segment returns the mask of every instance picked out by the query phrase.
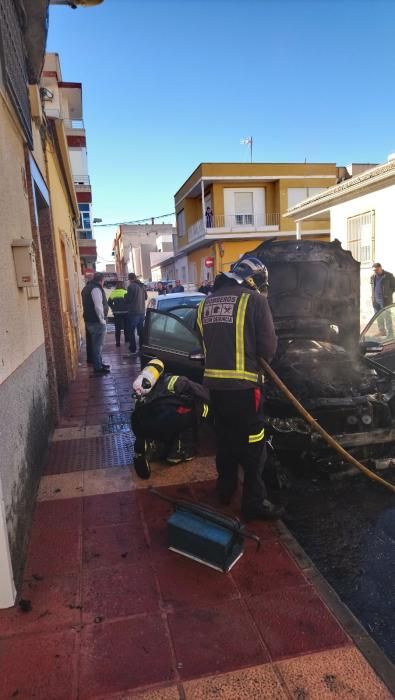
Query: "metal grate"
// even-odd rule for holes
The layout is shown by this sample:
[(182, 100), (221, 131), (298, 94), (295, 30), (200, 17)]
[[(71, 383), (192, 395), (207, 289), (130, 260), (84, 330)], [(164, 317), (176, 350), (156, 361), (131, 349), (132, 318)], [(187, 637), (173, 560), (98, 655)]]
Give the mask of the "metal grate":
[(47, 475), (99, 469), (107, 469), (113, 467), (128, 467), (133, 461), (133, 443), (132, 434), (128, 433), (108, 434), (101, 437), (62, 441), (52, 443), (49, 449), (47, 458), (43, 473)]
[(123, 412), (109, 415), (107, 423), (103, 427), (103, 433), (107, 433), (111, 434), (118, 433), (131, 433), (131, 417), (130, 412)]
[(33, 147), (32, 129), (30, 109), (28, 94), (28, 81), (25, 58), (24, 42), (16, 8), (12, 0), (0, 0), (0, 49), (5, 85), (20, 122), (30, 148)]

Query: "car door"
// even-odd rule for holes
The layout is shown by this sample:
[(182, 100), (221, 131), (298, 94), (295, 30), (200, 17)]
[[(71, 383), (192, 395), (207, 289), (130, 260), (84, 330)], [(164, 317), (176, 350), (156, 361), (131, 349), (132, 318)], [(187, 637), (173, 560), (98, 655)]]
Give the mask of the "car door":
[(184, 307), (179, 310), (175, 309), (170, 312), (164, 312), (154, 309), (148, 309), (145, 320), (142, 347), (142, 363), (145, 364), (154, 357), (162, 360), (167, 372), (185, 376), (196, 381), (202, 381), (204, 367), (203, 362), (203, 352), (199, 336), (195, 329), (196, 309), (188, 309)]
[(395, 374), (395, 303), (382, 309), (375, 314), (369, 322), (363, 331), (360, 338), (360, 344), (364, 353), (370, 364), (376, 366), (378, 370), (382, 368)]

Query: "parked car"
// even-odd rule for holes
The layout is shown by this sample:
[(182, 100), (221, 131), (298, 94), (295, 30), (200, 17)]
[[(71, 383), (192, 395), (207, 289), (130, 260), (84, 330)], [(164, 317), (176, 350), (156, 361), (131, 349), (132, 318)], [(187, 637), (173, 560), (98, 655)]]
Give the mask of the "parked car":
[(148, 303), (148, 308), (157, 309), (161, 311), (170, 311), (177, 307), (197, 307), (201, 300), (205, 298), (205, 295), (197, 292), (179, 292), (175, 293), (171, 293), (164, 295), (158, 295), (150, 299)]
[[(395, 305), (378, 313), (359, 338), (359, 292), (360, 286), (359, 263), (353, 259), (350, 252), (342, 249), (339, 242), (324, 243), (316, 241), (268, 241), (253, 251), (267, 266), (269, 273), (269, 300), (279, 341), (277, 352), (272, 364), (273, 368), (323, 427), (359, 457), (380, 456), (395, 442), (395, 340), (372, 337), (379, 324), (380, 313), (395, 314)], [(182, 308), (164, 309), (148, 308), (144, 329), (142, 349), (143, 363), (154, 357), (160, 357), (169, 372), (186, 375), (198, 381), (202, 380), (204, 368), (204, 354), (196, 327), (196, 309), (190, 308), (185, 315)], [(322, 439), (311, 430), (275, 385), (268, 381), (264, 385), (267, 421), (277, 453), (318, 455), (326, 448)]]

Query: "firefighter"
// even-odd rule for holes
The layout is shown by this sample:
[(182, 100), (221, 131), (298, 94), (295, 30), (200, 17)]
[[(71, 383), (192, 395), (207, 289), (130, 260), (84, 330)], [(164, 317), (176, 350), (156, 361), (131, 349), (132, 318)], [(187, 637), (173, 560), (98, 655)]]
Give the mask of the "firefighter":
[(197, 430), (200, 420), (208, 418), (209, 412), (209, 392), (205, 387), (189, 380), (185, 377), (164, 373), (164, 364), (158, 359), (153, 359), (143, 370), (133, 385), (136, 403), (132, 418), (132, 427), (136, 438), (134, 449), (134, 465), (137, 475), (143, 479), (148, 479), (151, 473), (150, 459), (165, 459), (169, 466), (192, 460), (196, 454)]
[(204, 385), (210, 389), (210, 406), (212, 411), (217, 441), (216, 466), (218, 475), (216, 487), (218, 500), (225, 505), (229, 504), (237, 488), (239, 464), (244, 468), (244, 478), (242, 501), (242, 515), (246, 521), (257, 519), (276, 519), (282, 515), (283, 509), (268, 501), (263, 478), (263, 469), (266, 457), (264, 418), (262, 406), (262, 375), (259, 358), (271, 361), (276, 351), (277, 341), (270, 309), (267, 298), (268, 280), (267, 269), (259, 259), (251, 256), (243, 258), (234, 265), (229, 273), (222, 273), (217, 276), (211, 296), (201, 302), (198, 308), (197, 325), (202, 338), (205, 354)]

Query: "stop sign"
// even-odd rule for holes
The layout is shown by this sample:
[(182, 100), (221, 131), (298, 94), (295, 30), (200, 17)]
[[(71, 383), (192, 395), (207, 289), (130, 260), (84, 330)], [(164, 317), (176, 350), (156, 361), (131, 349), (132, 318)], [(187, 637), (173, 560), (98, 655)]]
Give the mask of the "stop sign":
[(206, 257), (205, 260), (205, 264), (206, 268), (213, 268), (214, 266), (214, 258), (212, 257)]

